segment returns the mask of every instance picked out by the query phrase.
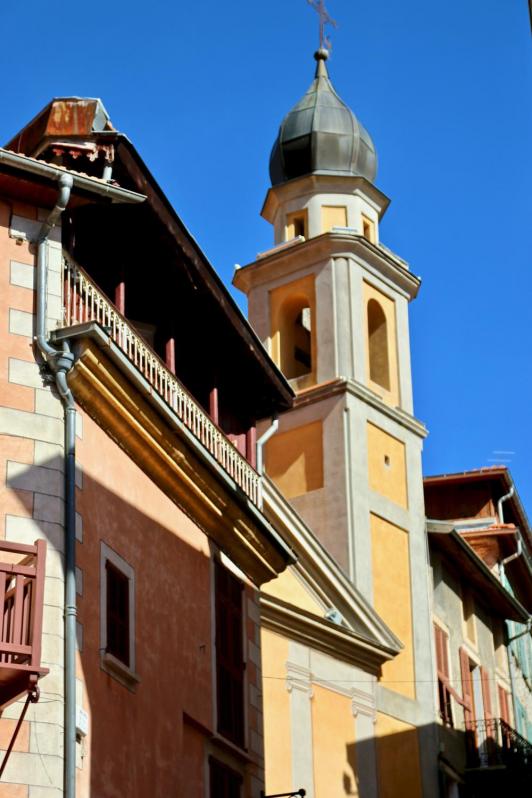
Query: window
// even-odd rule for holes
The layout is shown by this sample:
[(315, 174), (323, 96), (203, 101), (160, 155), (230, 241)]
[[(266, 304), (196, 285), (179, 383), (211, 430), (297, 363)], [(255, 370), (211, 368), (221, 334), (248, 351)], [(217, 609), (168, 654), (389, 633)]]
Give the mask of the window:
[(312, 320), (311, 309), (306, 298), (294, 298), (287, 301), (283, 307), (283, 313), (281, 337), (281, 367), (284, 374), (288, 379), (296, 378), (312, 372)]
[(385, 314), (381, 306), (377, 300), (373, 299), (369, 299), (367, 306), (368, 330), (369, 371), (370, 380), (386, 390), (390, 391), (390, 376), (388, 346), (388, 337), (387, 322)]
[(217, 731), (239, 746), (244, 746), (244, 681), (242, 583), (219, 562), (215, 562), (216, 651), (217, 709)]
[(209, 761), (210, 793), (210, 798), (240, 798), (241, 792), (242, 779), (241, 775), (211, 757)]
[(100, 559), (100, 632), (103, 667), (112, 669), (114, 675), (122, 676), (126, 674), (134, 675), (135, 663), (134, 616), (134, 572), (132, 567), (112, 549), (102, 541)]
[(439, 709), (440, 716), (444, 724), (453, 727), (453, 721), (448, 655), (448, 636), (446, 632), (434, 623), (436, 655), (438, 683)]
[(286, 240), (288, 241), (299, 236), (307, 237), (307, 216), (306, 211), (297, 211), (299, 212), (288, 213), (286, 219)]
[(374, 222), (367, 217), (362, 214), (362, 231), (363, 235), (366, 239), (372, 243), (375, 243), (375, 229)]

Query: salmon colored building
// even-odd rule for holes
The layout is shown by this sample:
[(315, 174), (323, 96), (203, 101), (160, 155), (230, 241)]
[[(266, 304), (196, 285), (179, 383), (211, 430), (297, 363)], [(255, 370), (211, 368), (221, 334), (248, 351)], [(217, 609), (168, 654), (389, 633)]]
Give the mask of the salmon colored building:
[(260, 617), (257, 588), (285, 569), (294, 556), (262, 512), (262, 482), (256, 470), (256, 422), (290, 407), (292, 392), (125, 135), (115, 130), (100, 100), (55, 99), (0, 152), (0, 586), (5, 606), (0, 642), (0, 748), (7, 751), (23, 716), (0, 782), (1, 798), (196, 796), (257, 796), (264, 784), (261, 688)]

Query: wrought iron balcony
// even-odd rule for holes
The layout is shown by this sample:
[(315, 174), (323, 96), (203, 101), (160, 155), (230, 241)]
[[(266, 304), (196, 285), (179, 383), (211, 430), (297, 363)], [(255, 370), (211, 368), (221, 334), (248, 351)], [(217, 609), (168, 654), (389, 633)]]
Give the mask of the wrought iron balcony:
[(83, 269), (68, 258), (64, 258), (65, 296), (65, 326), (71, 326), (87, 322), (96, 322), (104, 328), (115, 343), (197, 440), (236, 483), (254, 504), (260, 507), (260, 476), (187, 391), (175, 376), (126, 319), (95, 285)]
[(40, 666), (45, 571), (46, 541), (40, 540), (32, 546), (4, 541), (0, 541), (0, 596), (2, 600), (3, 612), (0, 618), (0, 710), (14, 701), (25, 692), (35, 692), (38, 679), (49, 671)]
[(532, 743), (527, 740), (501, 718), (493, 718), (491, 719), (482, 719), (470, 722), (466, 730), (467, 764), (468, 768), (483, 768), (495, 766), (503, 766), (514, 769), (528, 769), (532, 771)]

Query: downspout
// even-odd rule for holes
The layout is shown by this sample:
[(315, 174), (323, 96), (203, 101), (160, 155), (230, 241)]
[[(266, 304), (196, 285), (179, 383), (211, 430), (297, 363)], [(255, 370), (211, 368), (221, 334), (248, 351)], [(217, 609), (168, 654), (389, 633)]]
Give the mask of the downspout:
[(47, 245), (50, 234), (58, 222), (69, 201), (73, 182), (72, 176), (64, 173), (59, 180), (59, 192), (55, 206), (41, 227), (38, 235), (37, 276), (36, 342), (40, 352), (54, 377), (56, 387), (64, 408), (64, 447), (65, 521), (64, 667), (64, 798), (75, 798), (76, 784), (76, 673), (75, 665), (76, 633), (75, 530), (75, 437), (76, 409), (73, 396), (67, 382), (67, 375), (73, 364), (74, 358), (67, 341), (63, 342), (62, 350), (58, 350), (49, 343), (46, 332), (47, 278), (48, 274)]
[(498, 511), (499, 523), (502, 524), (504, 523), (503, 509), (502, 505), (514, 495), (515, 491), (515, 487), (512, 485), (508, 493), (504, 495), (499, 499), (497, 507)]
[(263, 454), (263, 448), (266, 443), (277, 431), (279, 427), (279, 420), (275, 415), (272, 419), (272, 423), (258, 440), (256, 444), (256, 469), (259, 476), (259, 508), (262, 509), (263, 500), (262, 493), (262, 483), (264, 467)]

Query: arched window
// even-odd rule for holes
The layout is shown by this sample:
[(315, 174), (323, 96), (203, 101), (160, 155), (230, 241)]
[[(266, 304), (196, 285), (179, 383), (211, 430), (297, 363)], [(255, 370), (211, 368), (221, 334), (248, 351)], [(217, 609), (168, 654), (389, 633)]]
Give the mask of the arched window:
[(385, 314), (379, 302), (374, 299), (370, 299), (367, 306), (368, 328), (369, 374), (370, 380), (388, 391), (390, 390), (390, 378), (387, 323)]
[(312, 369), (312, 328), (311, 309), (306, 298), (292, 298), (285, 303), (282, 309), (282, 318), (280, 332), (281, 354), (281, 368), (285, 376), (289, 379), (296, 378), (311, 373)]

